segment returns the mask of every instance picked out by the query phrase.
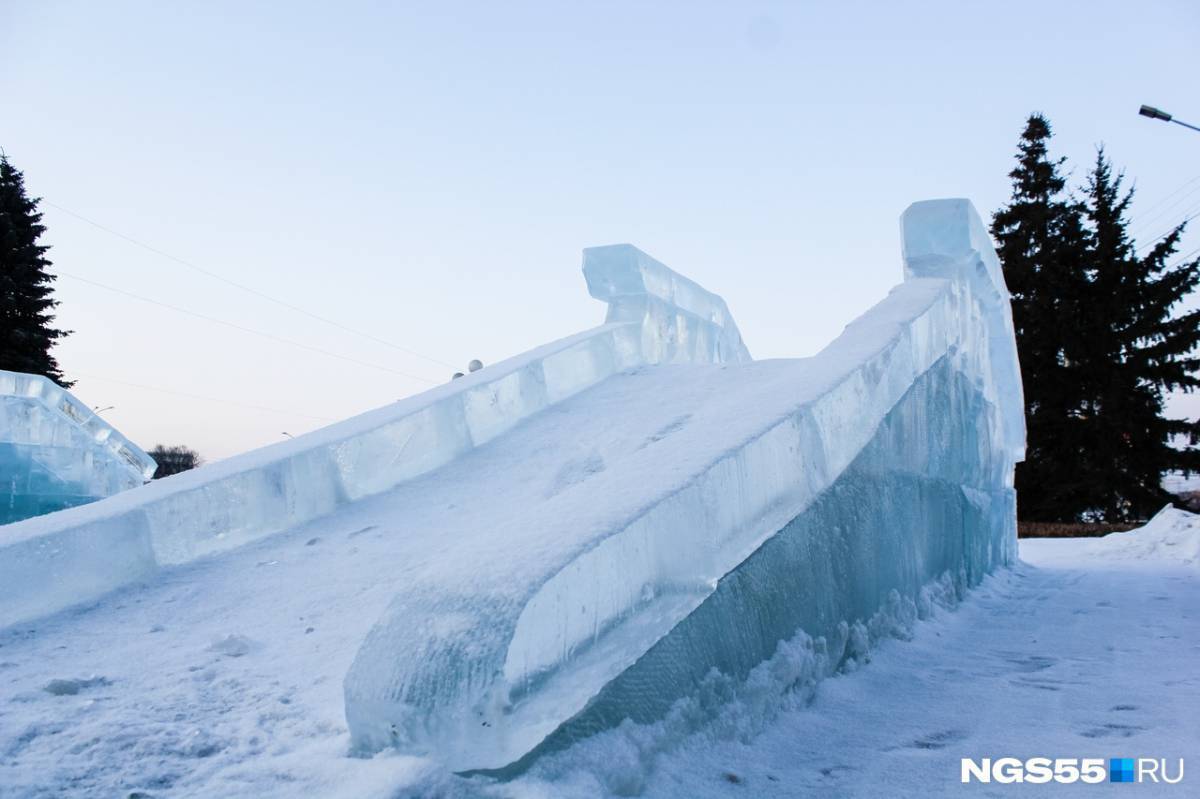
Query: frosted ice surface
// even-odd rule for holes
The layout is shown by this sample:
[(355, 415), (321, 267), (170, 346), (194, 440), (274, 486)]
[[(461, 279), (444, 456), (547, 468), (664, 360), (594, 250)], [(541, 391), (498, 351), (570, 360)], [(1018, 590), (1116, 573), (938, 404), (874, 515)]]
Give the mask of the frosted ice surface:
[(592, 294), (610, 301), (610, 321), (641, 320), (642, 344), (659, 362), (724, 360), (721, 367), (662, 373), (654, 397), (680, 417), (631, 452), (583, 459), (561, 474), (566, 486), (588, 474), (588, 491), (548, 495), (544, 503), (507, 508), (447, 541), (406, 582), (363, 644), (345, 680), (347, 719), (356, 744), (367, 751), (388, 746), (436, 756), (457, 770), (515, 769), (538, 754), (622, 721), (661, 718), (672, 701), (696, 691), (712, 668), (741, 677), (799, 631), (822, 637), (835, 661), (845, 653), (847, 625), (869, 616), (895, 595), (911, 599), (925, 583), (947, 575), (964, 588), (1015, 557), (1015, 502), (1011, 473), (1025, 446), (1021, 394), (1007, 290), (982, 223), (965, 199), (916, 203), (902, 217), (906, 280), (814, 358), (751, 363), (723, 301), (630, 247), (587, 250), (585, 271)]
[(987, 327), (988, 356), (991, 361), (991, 374), (1001, 413), (1004, 440), (1018, 461), (1023, 458), (1025, 441), (1024, 400), (1008, 294), (1001, 265), (981, 220), (969, 201), (963, 199), (916, 202), (902, 216), (902, 237), (906, 279), (916, 277), (940, 277), (965, 280), (982, 303)]
[(724, 300), (631, 245), (622, 244), (584, 249), (584, 272), (590, 294), (609, 303), (608, 322), (636, 321), (641, 324), (644, 351), (654, 354), (648, 360), (653, 363), (679, 362), (708, 363), (749, 361), (750, 356)]
[(152, 475), (156, 465), (144, 452), (120, 435), (100, 417), (65, 390), (42, 376), (0, 370), (0, 525), (94, 501), (143, 484)]
[[(97, 596), (145, 576), (163, 564), (177, 564), (239, 546), (333, 512), (344, 505), (390, 489), (443, 466), (512, 429), (515, 425), (626, 369), (669, 361), (715, 363), (748, 357), (723, 301), (628, 245), (591, 250), (584, 256), (590, 275), (593, 261), (621, 287), (592, 291), (610, 304), (607, 323), (478, 370), (421, 394), (300, 437), (187, 472), (108, 499), (10, 525), (0, 532), (0, 626), (30, 619)], [(72, 400), (64, 406), (86, 416), (91, 412)]]
[(694, 694), (713, 668), (738, 679), (801, 630), (819, 640), (834, 661), (847, 653), (847, 629), (893, 599), (906, 602), (930, 580), (949, 579), (964, 587), (1016, 555), (1012, 465), (1023, 456), (1023, 415), (1007, 292), (982, 225), (966, 200), (917, 203), (903, 217), (905, 281), (813, 359), (752, 361), (723, 300), (627, 244), (585, 251), (584, 270), (591, 293), (609, 304), (606, 323), (320, 431), (82, 506), (0, 527), (0, 626), (34, 618), (146, 577), (160, 567), (215, 553), (323, 517), (322, 524), (385, 522), (396, 538), (395, 596), (360, 646), (344, 682), (346, 718), (356, 746), (430, 754), (457, 770), (518, 768), (532, 757), (622, 721), (659, 719), (673, 700)]

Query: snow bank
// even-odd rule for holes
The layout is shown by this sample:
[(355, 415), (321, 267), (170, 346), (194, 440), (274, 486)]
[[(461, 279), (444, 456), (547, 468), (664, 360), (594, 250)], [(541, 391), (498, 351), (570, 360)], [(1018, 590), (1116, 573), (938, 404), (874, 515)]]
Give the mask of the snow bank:
[[(340, 506), (386, 490), (447, 463), (512, 428), (515, 424), (618, 372), (647, 363), (680, 362), (719, 363), (750, 358), (722, 300), (627, 244), (585, 250), (584, 269), (592, 295), (609, 302), (609, 323), (557, 341), (404, 400), (300, 437), (153, 483), (95, 503), (0, 527), (0, 627), (36, 618), (146, 577), (161, 565), (181, 563), (250, 542), (329, 513)], [(59, 389), (55, 397), (65, 413), (78, 412), (100, 441), (123, 452), (141, 453)]]
[(1200, 570), (1200, 515), (1192, 513), (1167, 505), (1142, 527), (1126, 532), (1111, 533), (1103, 537), (1085, 542), (1090, 555), (1102, 559), (1118, 560), (1125, 564), (1131, 561), (1174, 561)]
[[(983, 226), (967, 200), (917, 202), (902, 216), (906, 280), (814, 359), (778, 362), (776, 392), (735, 408), (704, 429), (705, 439), (619, 493), (601, 493), (602, 480), (586, 500), (609, 510), (601, 523), (585, 524), (582, 511), (579, 528), (542, 536), (536, 528), (505, 539), (503, 551), (487, 539), (487, 529), (470, 538), (454, 571), (434, 570), (403, 588), (363, 644), (345, 681), (347, 719), (357, 746), (368, 751), (392, 745), (410, 753), (431, 754), (457, 770), (501, 770), (627, 719), (652, 720), (688, 691), (699, 690), (709, 668), (743, 676), (799, 631), (832, 637), (842, 623), (871, 617), (894, 590), (911, 595), (944, 571), (960, 574), (968, 585), (1016, 554), (1012, 465), (1024, 455), (1023, 409), (1007, 290)], [(754, 381), (762, 372), (753, 365), (726, 367), (728, 381)], [(475, 541), (490, 555), (474, 572), (468, 558)], [(742, 354), (731, 337), (718, 352)], [(623, 277), (608, 280), (608, 286), (639, 285)], [(652, 320), (645, 305), (630, 314)]]

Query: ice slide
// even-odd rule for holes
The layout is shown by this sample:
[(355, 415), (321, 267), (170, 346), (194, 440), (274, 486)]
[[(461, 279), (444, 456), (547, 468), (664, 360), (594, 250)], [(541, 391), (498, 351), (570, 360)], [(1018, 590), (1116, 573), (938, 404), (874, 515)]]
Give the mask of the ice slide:
[(153, 474), (157, 466), (150, 457), (69, 392), (43, 376), (0, 370), (0, 525), (86, 503), (143, 485)]
[[(817, 640), (834, 663), (849, 651), (852, 625), (891, 603), (910, 601), (939, 577), (965, 588), (1016, 555), (1012, 465), (1023, 456), (1022, 400), (1008, 302), (998, 263), (979, 218), (965, 200), (916, 203), (902, 217), (905, 281), (813, 359), (752, 362), (722, 300), (628, 245), (585, 250), (585, 274), (591, 294), (610, 303), (606, 324), (339, 425), (83, 507), (0, 528), (0, 625), (24, 622), (133, 583), (153, 581), (156, 570), (209, 555), (209, 575), (226, 560), (231, 572), (246, 565), (241, 546), (262, 538), (251, 558), (273, 566), (260, 596), (237, 581), (245, 599), (231, 610), (264, 625), (274, 612), (289, 618), (311, 596), (355, 633), (321, 659), (344, 664), (344, 709), (355, 749), (366, 752), (388, 747), (431, 756), (457, 771), (514, 771), (535, 756), (627, 719), (658, 719), (714, 670), (741, 679), (801, 630)], [(320, 540), (344, 529), (355, 555), (322, 554)], [(311, 536), (301, 558), (286, 550), (298, 536)]]

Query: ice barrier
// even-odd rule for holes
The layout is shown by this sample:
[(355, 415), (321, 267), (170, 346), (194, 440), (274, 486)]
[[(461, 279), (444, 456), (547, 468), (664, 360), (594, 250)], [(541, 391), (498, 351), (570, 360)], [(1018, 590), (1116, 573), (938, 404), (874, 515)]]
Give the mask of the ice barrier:
[[(308, 434), (165, 479), (84, 507), (73, 508), (0, 528), (0, 627), (42, 616), (144, 578), (162, 565), (177, 564), (252, 541), (329, 513), (340, 506), (386, 490), (443, 465), (512, 428), (515, 424), (618, 372), (649, 363), (719, 363), (750, 359), (723, 301), (628, 244), (585, 249), (584, 268), (592, 295), (609, 303), (609, 321), (599, 327), (556, 341), (410, 398)], [(89, 413), (87, 425), (103, 425), (79, 404), (67, 398), (64, 413)], [(107, 442), (132, 447), (110, 431)]]
[(43, 376), (0, 370), (0, 525), (97, 500), (141, 485), (151, 478), (157, 465), (150, 457), (69, 392)]
[[(629, 718), (640, 721), (661, 717), (673, 701), (699, 689), (711, 669), (742, 677), (800, 631), (819, 637), (836, 662), (845, 652), (851, 624), (891, 602), (910, 602), (923, 585), (946, 575), (964, 587), (1016, 555), (1013, 465), (1024, 456), (1022, 395), (1007, 293), (996, 256), (975, 211), (965, 199), (914, 203), (902, 217), (906, 280), (815, 358), (781, 364), (791, 396), (738, 407), (679, 463), (661, 463), (659, 474), (621, 495), (596, 494), (593, 501), (613, 507), (605, 522), (489, 544), (483, 570), (442, 583), (415, 575), (367, 636), (345, 680), (346, 714), (355, 745), (366, 752), (388, 746), (435, 756), (456, 770), (512, 771), (536, 755)], [(725, 367), (728, 390), (762, 372), (753, 365)], [(633, 262), (614, 269), (604, 286), (638, 285)]]
[(724, 300), (629, 244), (584, 249), (584, 272), (590, 295), (609, 304), (607, 323), (633, 322), (640, 326), (641, 348), (646, 363), (688, 362), (693, 363), (745, 362), (751, 358)]

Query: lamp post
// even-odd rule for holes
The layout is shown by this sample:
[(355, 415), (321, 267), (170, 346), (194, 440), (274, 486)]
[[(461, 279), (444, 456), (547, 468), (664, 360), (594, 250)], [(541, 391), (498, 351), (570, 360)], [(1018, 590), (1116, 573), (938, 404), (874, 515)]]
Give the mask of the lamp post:
[(1173, 122), (1182, 126), (1196, 131), (1200, 131), (1200, 127), (1186, 123), (1176, 119), (1170, 114), (1154, 107), (1143, 104), (1139, 111), (1140, 115), (1153, 119), (1157, 119), (1169, 122)]
[(92, 409), (94, 414), (98, 415), (108, 410), (111, 410), (115, 408), (115, 406), (111, 405), (101, 408), (97, 407)]

